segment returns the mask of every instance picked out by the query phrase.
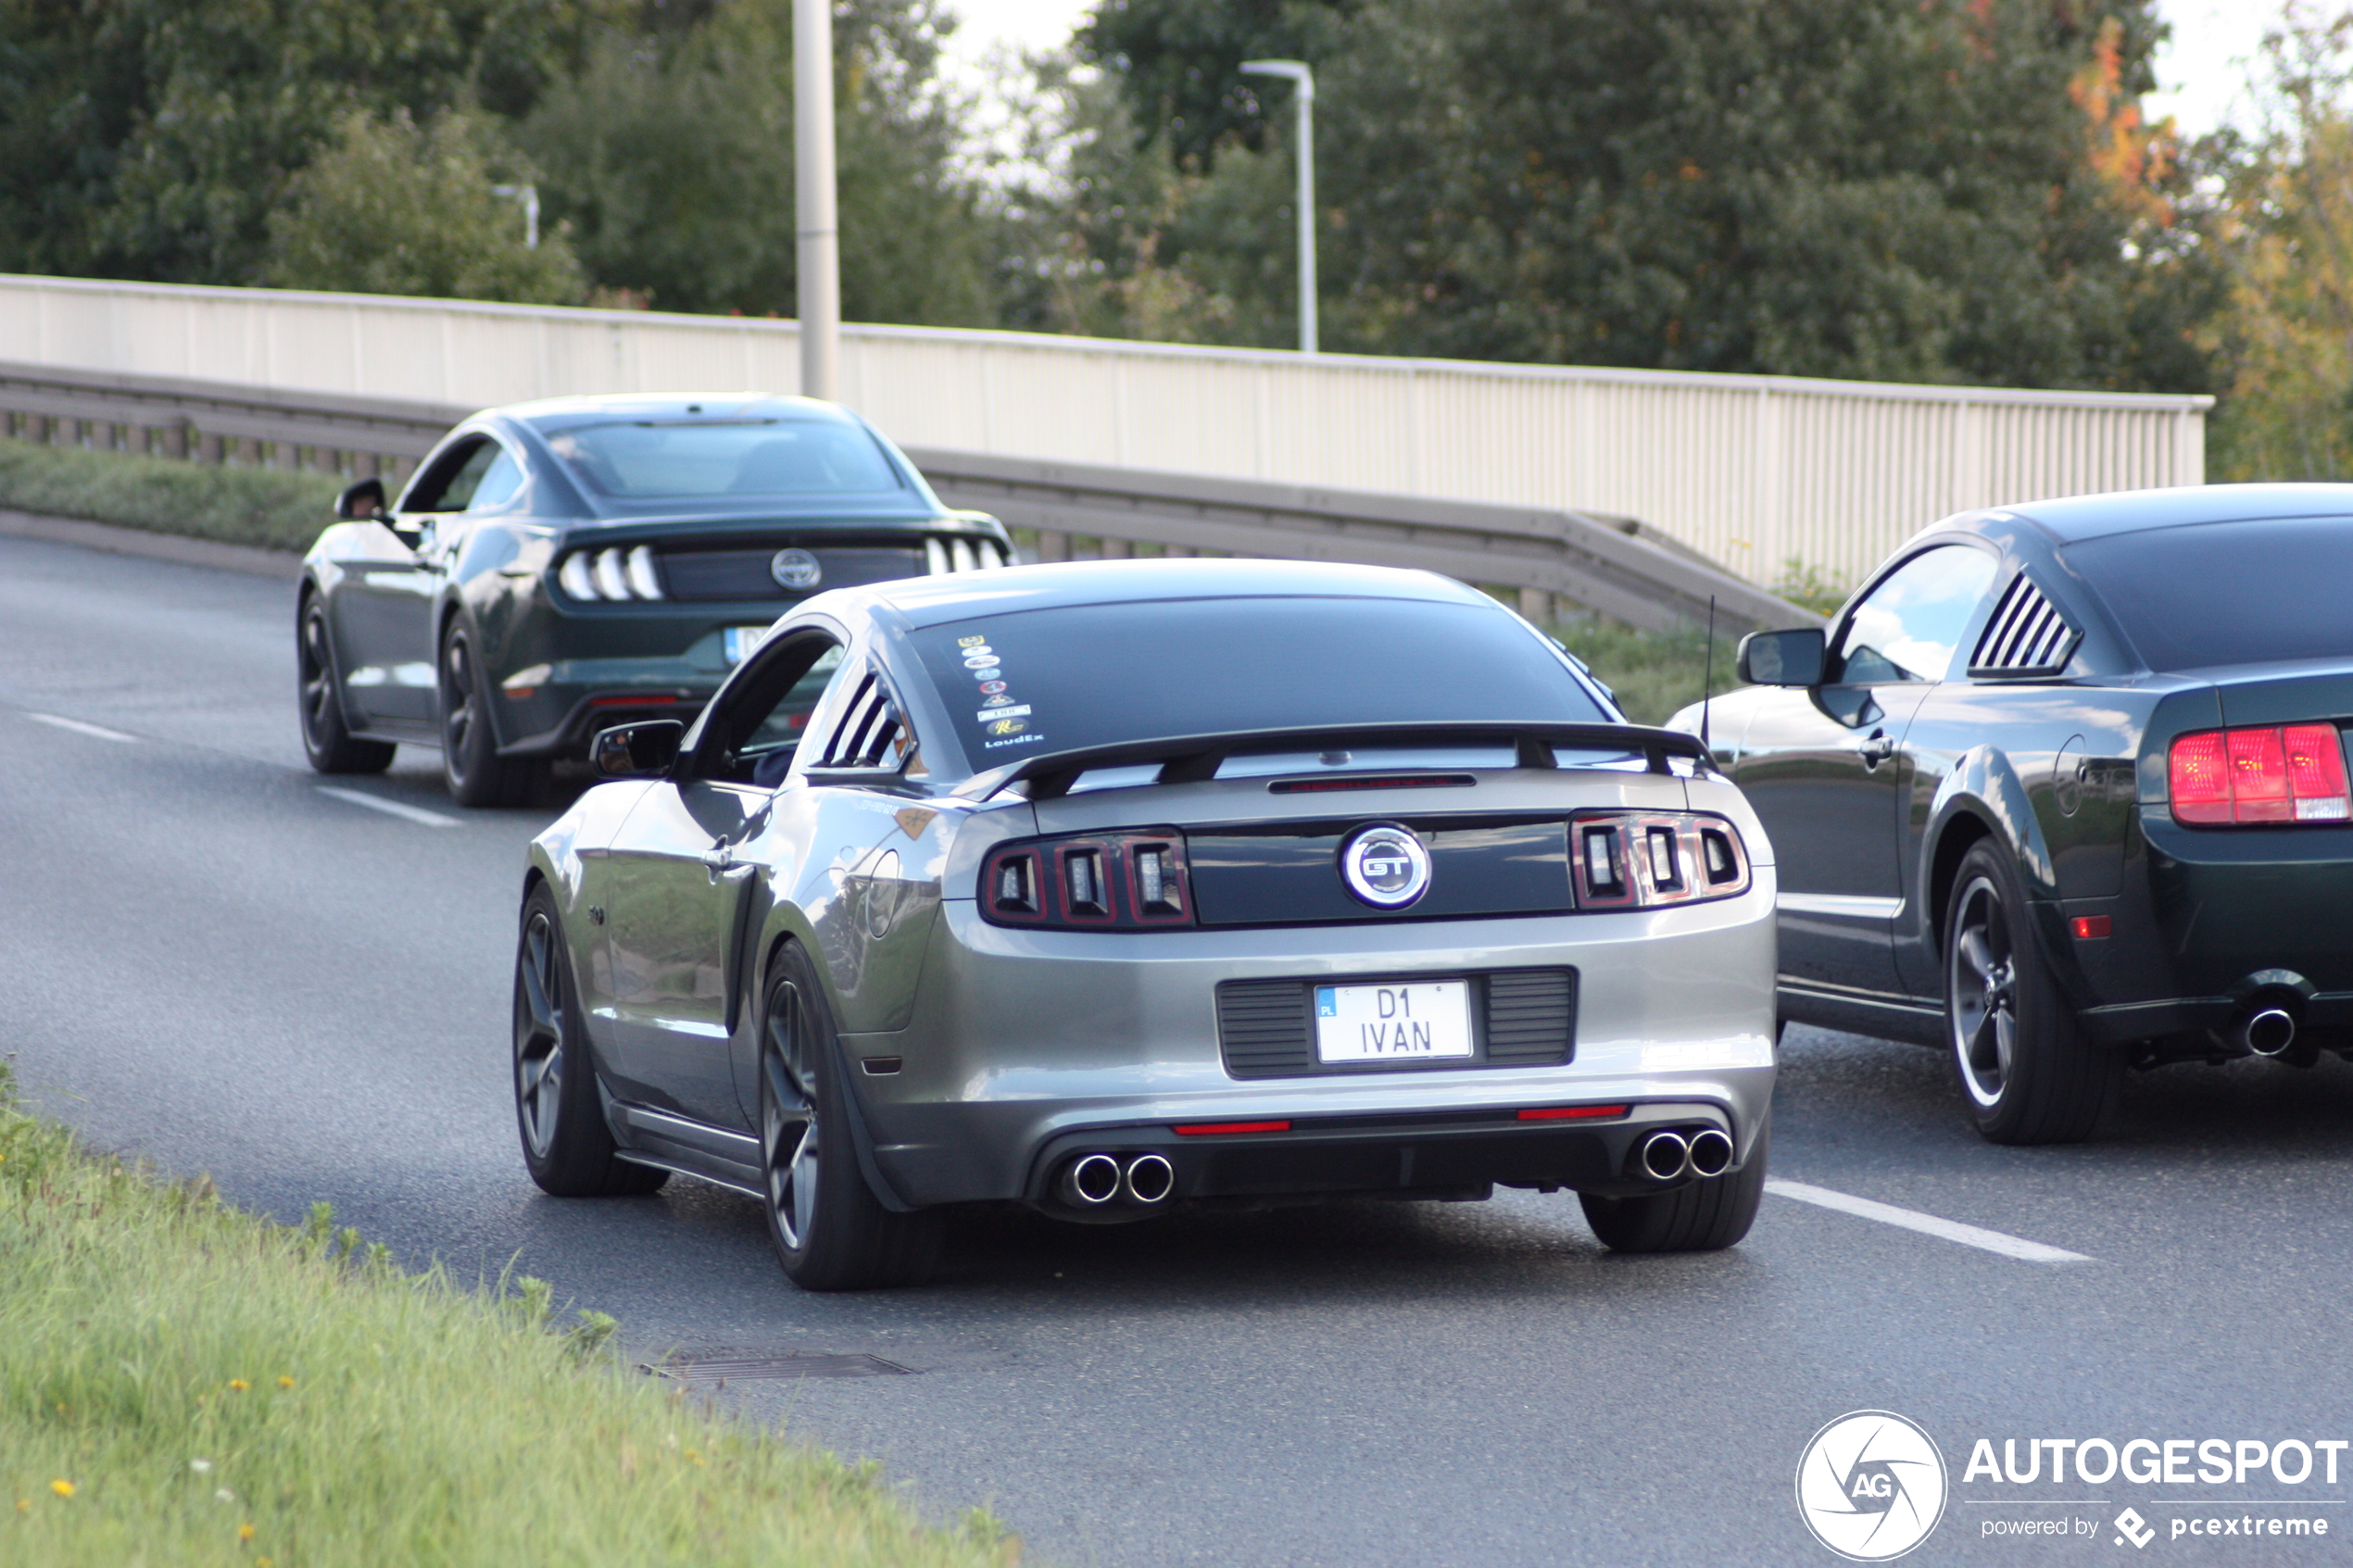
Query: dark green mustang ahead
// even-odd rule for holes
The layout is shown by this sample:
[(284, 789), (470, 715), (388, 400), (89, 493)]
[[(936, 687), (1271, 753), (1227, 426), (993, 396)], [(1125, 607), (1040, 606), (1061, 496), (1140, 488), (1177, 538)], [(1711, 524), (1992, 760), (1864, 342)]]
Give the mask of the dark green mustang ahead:
[[(2353, 721), (2353, 485), (2224, 485), (2082, 497), (1957, 515), (1914, 537), (1822, 631), (1760, 633), (1741, 646), (1741, 675), (1758, 684), (1715, 700), (1707, 719), (1714, 752), (1751, 801), (1779, 854), (1780, 1016), (1949, 1048), (1978, 1129), (1998, 1143), (2067, 1141), (2089, 1135), (2127, 1067), (2259, 1055), (2309, 1065), (2324, 1048), (2353, 1056), (2353, 804), (2344, 736)], [(1699, 730), (1697, 707), (1672, 722)]]
[(553, 758), (584, 755), (596, 730), (638, 719), (693, 716), (780, 615), (812, 592), (902, 578), (1002, 567), (1013, 558), (1008, 534), (993, 518), (946, 509), (907, 458), (858, 416), (827, 403), (739, 393), (560, 398), (485, 411), (459, 424), (420, 466), (394, 507), (377, 479), (353, 484), (306, 559), (297, 611), (301, 721), (308, 759), (322, 773), (382, 771), (399, 743), (439, 746), (451, 796), (465, 806), (518, 804), (531, 797)]

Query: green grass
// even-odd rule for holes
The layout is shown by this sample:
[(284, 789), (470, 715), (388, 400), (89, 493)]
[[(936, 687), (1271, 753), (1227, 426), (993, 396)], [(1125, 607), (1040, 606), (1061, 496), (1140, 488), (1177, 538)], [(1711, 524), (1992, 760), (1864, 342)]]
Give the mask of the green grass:
[[(1599, 619), (1563, 621), (1551, 627), (1552, 633), (1586, 662), (1602, 681), (1613, 688), (1629, 719), (1641, 723), (1659, 724), (1681, 707), (1701, 699), (1707, 640), (1705, 630), (1667, 633), (1645, 632)], [(1714, 647), (1714, 690), (1719, 694), (1735, 684), (1730, 674), (1740, 628), (1718, 626)]]
[(333, 504), (346, 481), (335, 475), (312, 471), (223, 466), (129, 453), (52, 446), (0, 437), (0, 508), (274, 549), (305, 551), (332, 520)]
[(547, 1286), (523, 1279), (509, 1289), (464, 1289), (437, 1271), (409, 1274), (318, 1210), (306, 1228), (283, 1227), (227, 1207), (205, 1181), (173, 1185), (79, 1148), (69, 1132), (19, 1110), (0, 1068), (0, 1562), (56, 1568), (249, 1568), (689, 1564), (1000, 1565), (1018, 1561), (1019, 1544), (979, 1511), (953, 1533), (924, 1527), (874, 1474), (763, 1432), (614, 1363), (610, 1319), (576, 1313), (568, 1331), (552, 1322)]

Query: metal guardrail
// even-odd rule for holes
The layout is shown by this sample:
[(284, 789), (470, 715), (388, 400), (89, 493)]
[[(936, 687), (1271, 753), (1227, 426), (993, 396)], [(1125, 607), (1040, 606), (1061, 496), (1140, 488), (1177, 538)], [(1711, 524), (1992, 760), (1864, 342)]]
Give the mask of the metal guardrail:
[[(949, 505), (991, 512), (1026, 538), (1037, 559), (1133, 556), (1139, 546), (1176, 555), (1234, 555), (1423, 568), (1515, 596), (1522, 613), (1541, 622), (1571, 607), (1654, 631), (1699, 623), (1713, 598), (1726, 626), (1809, 624), (1818, 620), (1629, 519), (920, 448), (908, 452)], [(250, 387), (233, 383), (0, 362), (0, 428), (18, 438), (189, 458), (403, 478), (449, 427), (473, 411), (461, 406)]]

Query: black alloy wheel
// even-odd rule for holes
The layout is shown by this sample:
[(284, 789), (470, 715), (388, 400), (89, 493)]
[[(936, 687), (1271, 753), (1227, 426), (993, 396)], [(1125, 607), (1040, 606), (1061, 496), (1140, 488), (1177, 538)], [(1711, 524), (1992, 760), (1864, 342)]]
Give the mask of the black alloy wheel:
[(359, 774), (383, 772), (395, 760), (395, 744), (354, 738), (346, 723), (335, 676), (324, 602), (314, 595), (306, 596), (299, 614), (297, 641), (299, 712), (306, 756), (314, 771), (326, 774)]
[(501, 758), (490, 712), (489, 688), (471, 634), (454, 620), (443, 634), (440, 658), (439, 699), (445, 778), (451, 798), (462, 807), (484, 808), (526, 805), (535, 798), (548, 769), (543, 759)]
[(763, 1210), (783, 1268), (797, 1286), (809, 1290), (841, 1290), (921, 1284), (933, 1273), (940, 1249), (942, 1221), (937, 1211), (893, 1212), (875, 1197), (862, 1173), (847, 1130), (846, 1086), (837, 1067), (844, 1059), (815, 971), (802, 947), (789, 943), (777, 954), (761, 1016), (759, 1121), (764, 1194)]
[(1994, 840), (1985, 838), (1970, 847), (1957, 872), (1944, 938), (1946, 1030), (1961, 1087), (1976, 1127), (1991, 1142), (2020, 1145), (2080, 1141), (2091, 1135), (2116, 1098), (2121, 1083), (2122, 1058), (2086, 1038), (2034, 940), (2013, 866)]
[(621, 1160), (599, 1102), (559, 913), (553, 895), (544, 883), (535, 887), (523, 909), (516, 964), (513, 1008), (513, 1068), (518, 1125), (526, 1166), (537, 1185), (552, 1195), (568, 1197), (643, 1194), (661, 1188), (670, 1173)]
[(1723, 1249), (1741, 1242), (1751, 1229), (1763, 1195), (1768, 1160), (1769, 1121), (1758, 1128), (1746, 1164), (1716, 1177), (1698, 1177), (1659, 1193), (1622, 1198), (1579, 1195), (1584, 1215), (1597, 1237), (1615, 1252), (1649, 1253)]

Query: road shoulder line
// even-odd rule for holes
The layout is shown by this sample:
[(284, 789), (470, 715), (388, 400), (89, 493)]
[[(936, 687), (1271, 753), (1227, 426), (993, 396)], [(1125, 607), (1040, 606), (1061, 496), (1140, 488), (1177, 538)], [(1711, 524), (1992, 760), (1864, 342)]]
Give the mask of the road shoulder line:
[(2027, 1261), (2051, 1264), (2093, 1261), (2089, 1257), (2045, 1244), (1799, 1182), (1768, 1177), (1764, 1188), (1768, 1194), (1850, 1214)]
[(454, 827), (461, 825), (458, 819), (359, 791), (324, 784), (313, 786), (318, 793), (431, 827)]

